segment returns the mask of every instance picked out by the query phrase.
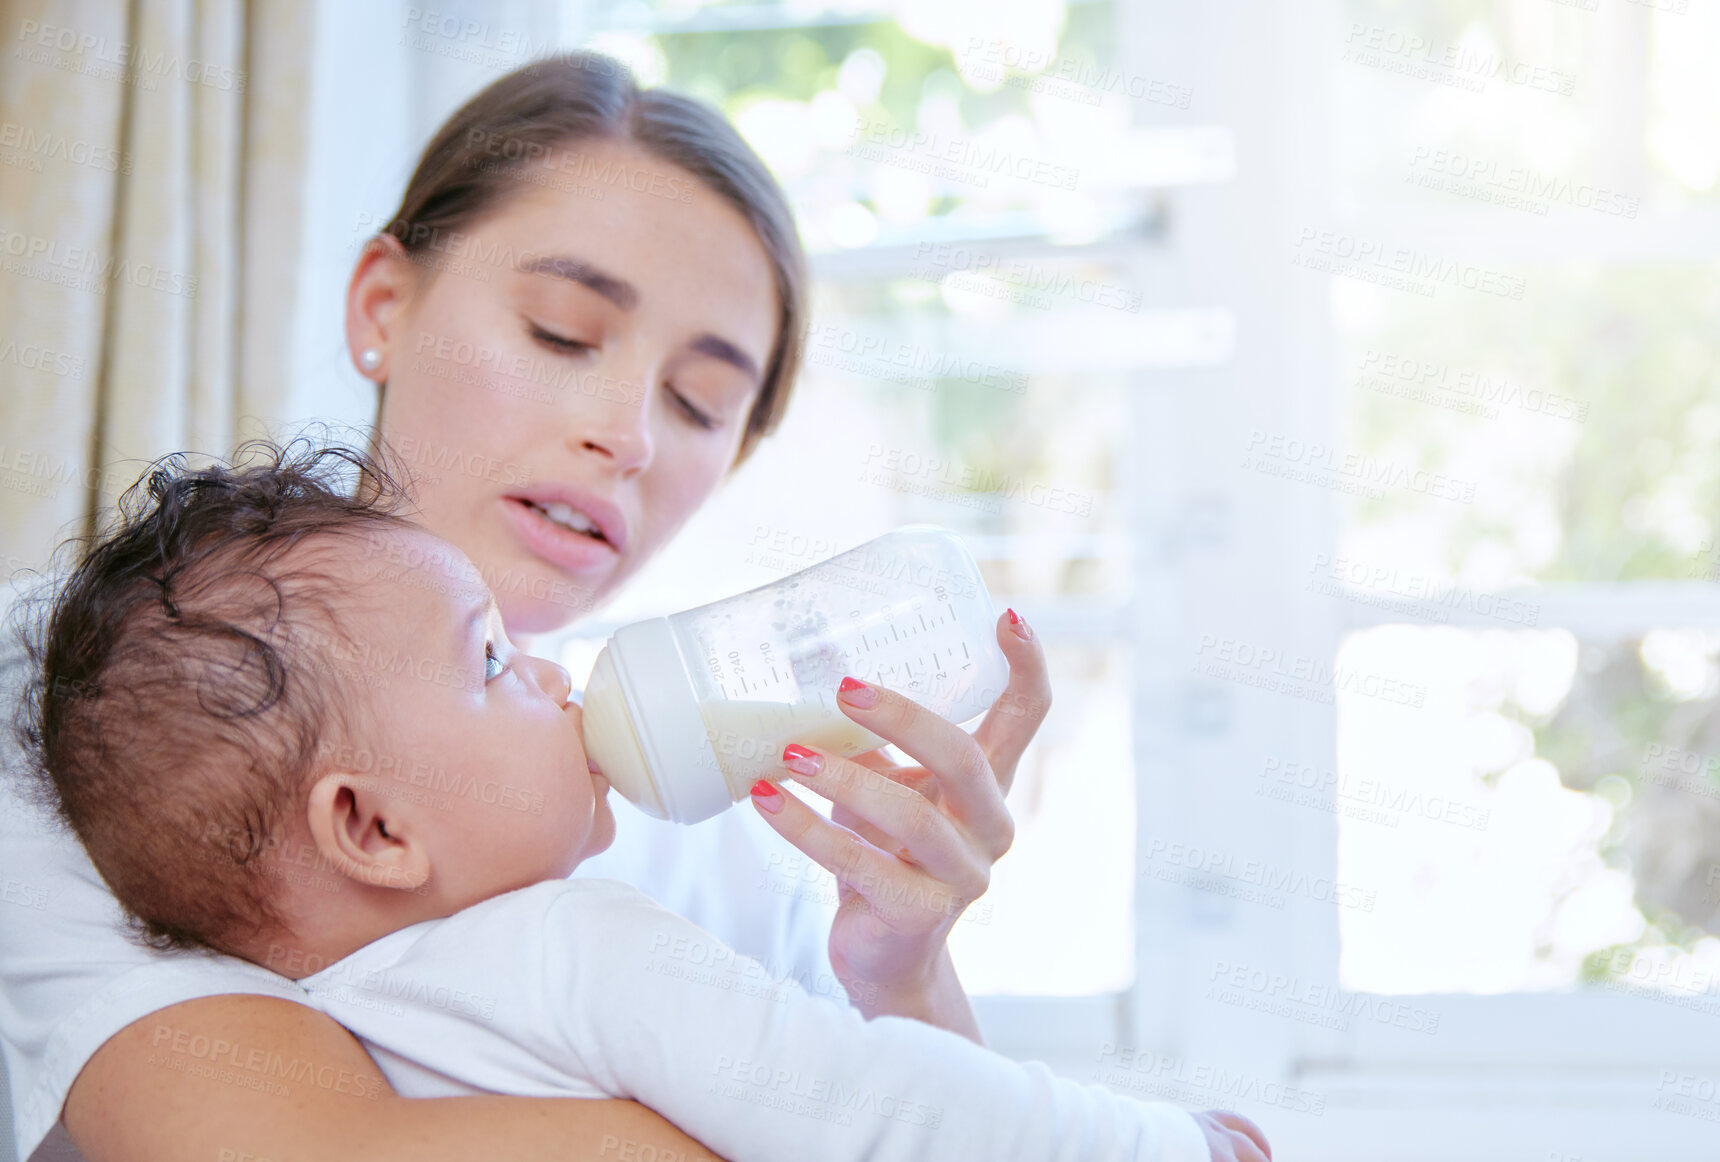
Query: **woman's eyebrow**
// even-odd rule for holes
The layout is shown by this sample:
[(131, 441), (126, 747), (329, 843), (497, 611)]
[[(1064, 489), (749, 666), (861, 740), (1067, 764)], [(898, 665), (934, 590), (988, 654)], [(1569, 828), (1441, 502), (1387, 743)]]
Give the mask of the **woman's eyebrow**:
[(701, 335), (690, 344), (690, 349), (728, 363), (745, 373), (756, 382), (761, 379), (760, 369), (752, 357), (729, 341), (710, 333)]
[(624, 311), (633, 311), (639, 300), (639, 293), (636, 287), (626, 280), (603, 271), (585, 260), (566, 256), (542, 256), (522, 265), (519, 269), (525, 273), (541, 273), (581, 284), (596, 292)]

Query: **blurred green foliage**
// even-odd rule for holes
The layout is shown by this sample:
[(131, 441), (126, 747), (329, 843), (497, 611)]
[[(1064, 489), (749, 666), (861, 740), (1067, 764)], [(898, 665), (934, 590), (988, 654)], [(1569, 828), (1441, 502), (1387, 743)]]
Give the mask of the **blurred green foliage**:
[[(1515, 550), (1520, 576), (1542, 582), (1604, 582), (1705, 577), (1720, 512), (1720, 269), (1712, 265), (1607, 266), (1575, 263), (1523, 269), (1529, 291), (1518, 302), (1441, 286), (1434, 299), (1377, 291), (1373, 321), (1347, 335), (1345, 366), (1353, 374), (1375, 350), (1438, 365), (1445, 383), (1461, 369), (1566, 397), (1587, 408), (1583, 422), (1501, 406), (1493, 419), (1353, 386), (1349, 395), (1352, 444), (1361, 450), (1411, 459), (1418, 468), (1479, 476), (1476, 500), (1436, 529), (1445, 567), (1461, 576), (1477, 551)], [(1555, 765), (1565, 786), (1590, 793), (1614, 775), (1632, 789), (1599, 851), (1609, 865), (1630, 870), (1649, 930), (1628, 948), (1689, 944), (1720, 929), (1720, 902), (1710, 881), (1720, 856), (1720, 720), (1715, 699), (1675, 700), (1641, 658), (1640, 640), (1582, 641), (1572, 692), (1546, 721), (1512, 715), (1534, 731), (1536, 753)], [(1360, 528), (1427, 517), (1426, 499), (1390, 494), (1354, 505), (1351, 522)], [(1651, 745), (1718, 758), (1713, 771), (1677, 780), (1644, 761)], [(1526, 511), (1549, 513), (1557, 531), (1544, 553), (1523, 552)], [(1608, 949), (1589, 958), (1585, 979), (1607, 979), (1622, 971)], [(1497, 495), (1501, 480), (1522, 492)]]
[[(1445, 367), (1510, 379), (1526, 401), (1530, 391), (1550, 392), (1587, 409), (1580, 423), (1562, 405), (1540, 412), (1502, 403), (1495, 418), (1467, 415), (1446, 406), (1365, 390), (1350, 391), (1351, 445), (1375, 454), (1410, 451), (1416, 467), (1480, 478), (1475, 503), (1445, 526), (1444, 563), (1455, 576), (1466, 573), (1471, 552), (1484, 545), (1513, 552), (1522, 578), (1549, 582), (1687, 578), (1720, 527), (1720, 267), (1709, 265), (1605, 266), (1587, 262), (1521, 269), (1528, 290), (1520, 302), (1442, 285), (1432, 300), (1389, 291), (1377, 292), (1379, 319), (1346, 337), (1345, 366), (1349, 380), (1372, 349)], [(1353, 520), (1363, 525), (1397, 519), (1427, 506), (1424, 499), (1398, 491), (1357, 504)], [(1550, 553), (1524, 548), (1541, 530), (1525, 530), (1526, 513), (1517, 490), (1550, 513), (1557, 526)], [(1499, 457), (1477, 458), (1479, 448), (1497, 449)], [(1545, 455), (1518, 454), (1544, 443)]]
[[(667, 83), (716, 104), (732, 118), (764, 99), (809, 102), (821, 92), (835, 88), (841, 66), (856, 50), (877, 52), (886, 69), (876, 100), (859, 108), (860, 115), (909, 130), (921, 128), (922, 105), (929, 93), (953, 95), (963, 125), (972, 130), (1009, 115), (1032, 116), (1028, 90), (1006, 85), (985, 93), (962, 84), (954, 54), (965, 46), (931, 45), (908, 35), (895, 20), (882, 15), (873, 20), (740, 32), (665, 32), (654, 38), (668, 63)], [(1110, 1), (1069, 5), (1057, 53), (1096, 66), (1111, 66), (1115, 14)], [(933, 215), (946, 214), (959, 207), (963, 198), (948, 195), (932, 206)]]
[[(656, 39), (668, 62), (668, 83), (715, 102), (732, 116), (759, 99), (811, 100), (818, 92), (835, 87), (840, 64), (854, 51), (864, 48), (878, 53), (888, 67), (876, 108), (904, 126), (915, 126), (925, 86), (932, 78), (946, 76), (959, 84), (952, 48), (927, 44), (907, 34), (894, 19), (882, 15), (870, 21), (741, 32), (662, 33)], [(1094, 63), (1109, 63), (1114, 15), (1110, 2), (1070, 5), (1058, 47), (1059, 53)], [(983, 124), (1004, 114), (1027, 112), (1026, 90), (1006, 87), (987, 94), (962, 87), (960, 100), (964, 120), (971, 125)]]

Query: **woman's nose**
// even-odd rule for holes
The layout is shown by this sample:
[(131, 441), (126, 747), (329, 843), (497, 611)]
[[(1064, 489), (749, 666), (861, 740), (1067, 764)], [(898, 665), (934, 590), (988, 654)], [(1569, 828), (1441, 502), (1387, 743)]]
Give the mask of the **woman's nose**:
[(622, 473), (639, 472), (651, 462), (653, 452), (646, 384), (649, 379), (617, 379), (602, 371), (592, 371), (581, 385), (588, 402), (579, 412), (568, 432), (568, 444), (576, 454), (593, 453), (611, 462), (615, 470)]

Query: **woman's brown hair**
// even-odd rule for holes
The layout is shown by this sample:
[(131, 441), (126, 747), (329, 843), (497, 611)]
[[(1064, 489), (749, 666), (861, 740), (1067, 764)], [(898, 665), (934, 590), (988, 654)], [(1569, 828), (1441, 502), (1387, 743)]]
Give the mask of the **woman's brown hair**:
[(576, 52), (534, 61), (488, 86), (448, 119), (427, 146), (386, 231), (400, 240), (409, 254), (417, 254), (454, 231), (468, 228), (518, 185), (519, 172), (551, 152), (580, 141), (602, 139), (633, 143), (661, 160), (685, 170), (739, 211), (750, 222), (771, 264), (780, 309), (776, 341), (736, 457), (737, 467), (781, 420), (803, 356), (808, 306), (805, 262), (787, 199), (763, 163), (718, 110), (693, 98), (661, 88), (641, 89), (625, 65), (600, 53)]

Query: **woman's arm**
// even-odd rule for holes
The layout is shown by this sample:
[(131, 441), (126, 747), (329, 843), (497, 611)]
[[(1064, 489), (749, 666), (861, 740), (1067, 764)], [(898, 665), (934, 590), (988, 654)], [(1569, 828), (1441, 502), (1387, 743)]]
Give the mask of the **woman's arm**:
[(711, 1160), (711, 1152), (650, 1110), (631, 1101), (481, 1097), (417, 1100), (396, 1096), (359, 1043), (332, 1019), (294, 1002), (257, 996), (225, 995), (175, 1004), (129, 1025), (107, 1041), (87, 1063), (70, 1090), (63, 1114), (68, 1131), (89, 1162), (178, 1162), (189, 1157), (221, 1162), (340, 1162), (441, 1162), (445, 1160), (606, 1160), (643, 1157)]

